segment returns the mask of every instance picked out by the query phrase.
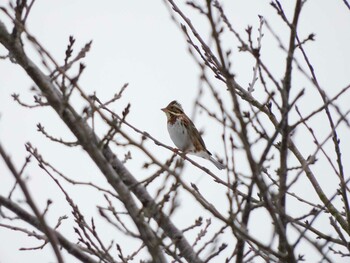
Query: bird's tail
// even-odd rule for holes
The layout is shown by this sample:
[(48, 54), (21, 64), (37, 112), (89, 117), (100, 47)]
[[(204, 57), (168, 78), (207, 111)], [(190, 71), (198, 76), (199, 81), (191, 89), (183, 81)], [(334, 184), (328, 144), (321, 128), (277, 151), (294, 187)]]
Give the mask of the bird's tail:
[(211, 156), (210, 155), (209, 160), (220, 170), (221, 170), (225, 168), (225, 165), (221, 163)]

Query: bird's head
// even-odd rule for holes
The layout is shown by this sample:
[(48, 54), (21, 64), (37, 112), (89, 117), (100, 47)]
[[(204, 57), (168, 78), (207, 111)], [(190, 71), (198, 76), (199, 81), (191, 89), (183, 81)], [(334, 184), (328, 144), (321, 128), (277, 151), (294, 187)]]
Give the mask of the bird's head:
[(170, 118), (184, 114), (184, 112), (182, 108), (181, 104), (174, 100), (175, 101), (170, 102), (167, 107), (161, 109), (166, 115), (169, 120)]

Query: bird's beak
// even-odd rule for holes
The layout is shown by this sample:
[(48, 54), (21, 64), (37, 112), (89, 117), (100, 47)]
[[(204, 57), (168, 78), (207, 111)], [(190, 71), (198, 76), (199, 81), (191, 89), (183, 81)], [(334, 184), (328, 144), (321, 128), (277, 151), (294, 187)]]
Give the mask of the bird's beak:
[(166, 112), (168, 110), (165, 108), (160, 109), (164, 112)]

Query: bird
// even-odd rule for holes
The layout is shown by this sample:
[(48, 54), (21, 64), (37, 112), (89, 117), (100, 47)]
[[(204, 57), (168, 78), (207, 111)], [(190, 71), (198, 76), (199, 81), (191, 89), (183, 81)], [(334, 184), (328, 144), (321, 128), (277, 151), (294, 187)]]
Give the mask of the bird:
[(225, 165), (216, 160), (212, 155), (207, 149), (203, 140), (200, 134), (194, 124), (190, 119), (185, 113), (180, 103), (175, 100), (170, 102), (165, 108), (160, 109), (166, 114), (167, 120), (167, 128), (171, 139), (177, 148), (183, 152), (195, 155), (201, 157), (210, 161), (220, 170), (224, 169)]

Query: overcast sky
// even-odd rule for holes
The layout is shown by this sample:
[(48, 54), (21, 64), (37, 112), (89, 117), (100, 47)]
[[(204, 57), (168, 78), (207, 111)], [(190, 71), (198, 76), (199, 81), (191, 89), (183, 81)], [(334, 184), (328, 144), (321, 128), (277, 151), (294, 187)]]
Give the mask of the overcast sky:
[[(162, 1), (102, 1), (62, 0), (41, 1), (37, 0), (29, 17), (27, 26), (29, 31), (53, 56), (58, 62), (62, 63), (69, 36), (72, 35), (76, 38), (75, 51), (91, 40), (93, 41), (91, 50), (84, 61), (87, 67), (80, 81), (80, 85), (89, 95), (95, 91), (102, 100), (110, 99), (125, 83), (129, 84), (122, 99), (112, 108), (119, 113), (130, 101), (131, 109), (129, 121), (166, 144), (172, 145), (166, 129), (166, 121), (164, 113), (159, 110), (175, 99), (181, 102), (185, 110), (191, 115), (192, 105), (197, 93), (199, 70), (187, 50), (186, 42), (182, 33), (170, 18), (169, 12)], [(31, 103), (33, 94), (29, 91), (32, 83), (21, 68), (6, 61), (0, 61), (0, 140), (17, 165), (21, 165), (26, 155), (24, 144), (29, 141), (50, 161), (63, 172), (72, 177), (88, 181), (95, 180), (100, 176), (96, 166), (87, 166), (88, 158), (80, 149), (69, 149), (45, 140), (36, 130), (36, 124), (40, 122), (53, 135), (69, 140), (75, 139), (51, 109), (38, 109), (28, 110), (21, 107), (11, 99), (11, 93), (19, 93), (24, 101)], [(330, 94), (335, 94), (350, 83), (350, 13), (341, 0), (308, 0), (302, 14), (298, 32), (302, 39), (311, 33), (315, 34), (316, 41), (309, 43), (306, 47), (322, 87)], [(245, 30), (249, 24), (256, 30), (259, 23), (258, 15), (265, 17), (287, 45), (288, 31), (267, 1), (257, 0), (224, 1), (224, 6), (235, 28), (245, 37)], [(33, 239), (0, 227), (0, 243), (5, 245), (0, 245), (0, 262), (53, 262), (54, 258), (50, 247), (37, 251), (17, 251), (21, 247), (33, 247)], [(33, 165), (27, 174), (30, 178), (30, 188), (37, 202), (41, 207), (45, 206), (47, 198), (56, 199), (52, 194), (57, 187)], [(225, 46), (231, 46), (235, 56), (233, 70), (240, 84), (245, 87), (251, 82), (253, 62), (247, 55), (238, 53), (237, 42), (233, 37), (226, 37)], [(278, 43), (266, 32), (263, 42), (262, 58), (270, 63), (271, 70), (278, 76), (283, 77), (285, 57), (278, 47)], [(195, 118), (197, 125), (206, 131), (204, 139), (210, 151), (220, 154), (223, 150), (222, 145), (216, 145), (221, 130), (206, 127), (206, 120), (199, 115)], [(74, 192), (75, 198), (82, 200), (80, 205), (88, 215), (96, 213), (96, 203), (91, 204), (88, 191)], [(0, 161), (0, 191), (3, 195), (13, 185), (13, 178), (7, 172), (2, 161)], [(192, 181), (201, 184), (206, 191), (211, 191), (210, 182), (197, 170), (189, 168), (188, 173)], [(49, 217), (53, 220), (64, 213), (71, 216), (67, 204), (56, 202)], [(127, 167), (134, 173), (142, 173), (142, 155), (136, 155)], [(190, 216), (194, 218), (200, 216), (185, 206), (183, 213), (177, 215), (178, 226), (186, 227), (181, 218)], [(192, 22), (205, 33), (208, 25), (195, 14)], [(294, 1), (281, 1), (290, 19), (293, 12)], [(150, 144), (151, 149), (159, 152), (159, 156), (170, 156), (169, 152)], [(345, 111), (349, 110), (348, 96), (339, 105)], [(308, 81), (300, 78), (301, 83), (295, 83), (300, 88), (305, 87), (308, 92)], [(34, 61), (40, 62), (33, 48), (27, 47)], [(342, 142), (350, 147), (349, 137), (343, 136)], [(82, 111), (84, 105), (77, 100), (77, 110)], [(75, 237), (68, 224), (67, 228), (68, 236)], [(348, 147), (344, 147), (345, 158), (350, 156)], [(218, 90), (222, 95), (225, 91), (224, 86), (218, 86)], [(10, 25), (1, 11), (0, 19)], [(4, 48), (0, 46), (0, 55), (6, 55)], [(197, 160), (202, 164), (212, 167), (203, 160)], [(75, 262), (68, 255), (67, 262)], [(64, 200), (58, 191), (58, 200)], [(191, 16), (192, 9), (186, 9)], [(121, 149), (119, 154), (125, 153)]]

